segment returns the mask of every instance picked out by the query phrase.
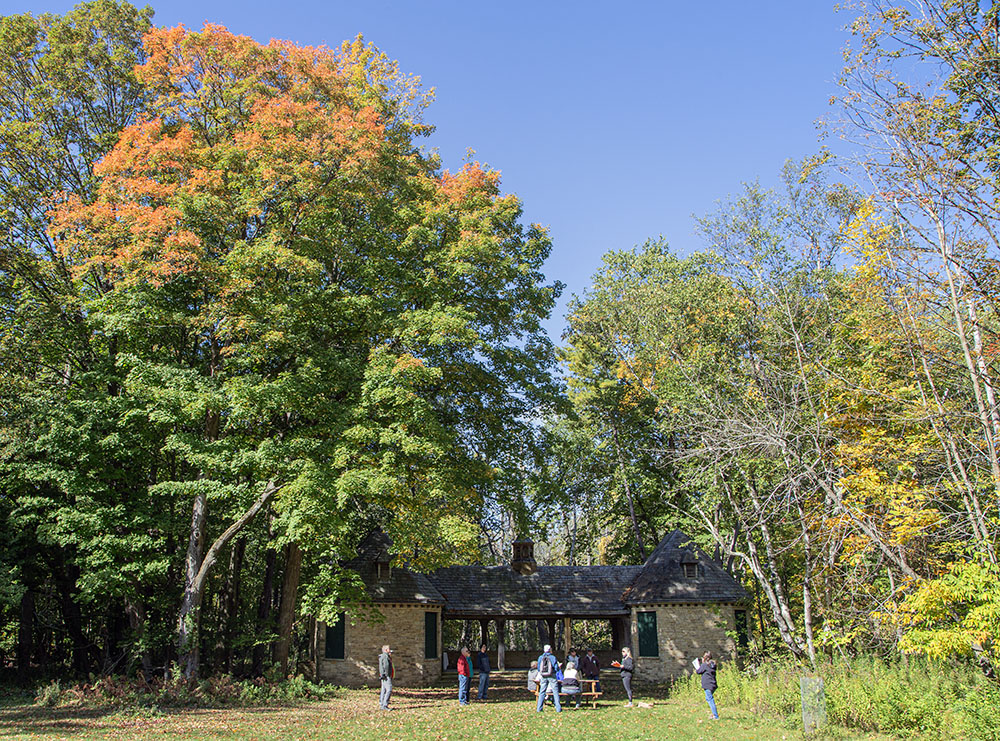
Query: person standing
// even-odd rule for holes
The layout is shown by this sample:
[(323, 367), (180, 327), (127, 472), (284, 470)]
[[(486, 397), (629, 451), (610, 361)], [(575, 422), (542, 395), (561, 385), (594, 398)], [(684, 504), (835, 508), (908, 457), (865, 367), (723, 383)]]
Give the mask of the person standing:
[(628, 698), (626, 706), (631, 708), (633, 698), (631, 685), (634, 669), (634, 661), (629, 647), (622, 647), (622, 658), (621, 662), (616, 661), (611, 664), (620, 669), (622, 683)]
[(700, 663), (696, 668), (696, 672), (701, 675), (701, 686), (705, 692), (706, 700), (710, 708), (713, 719), (718, 720), (719, 716), (714, 699), (714, 692), (717, 688), (716, 672), (717, 668), (717, 664), (713, 659), (711, 651), (706, 651), (703, 655)]
[(594, 680), (594, 692), (601, 692), (599, 677), (600, 666), (599, 661), (592, 649), (587, 649), (586, 653), (580, 660), (580, 669), (585, 679)]
[(482, 644), (477, 657), (477, 667), (479, 672), (478, 701), (485, 701), (487, 696), (491, 667), (486, 644)]
[(458, 674), (458, 697), (460, 705), (469, 705), (469, 700), (470, 685), (472, 670), (471, 672), (470, 653), (468, 647), (462, 647), (456, 666)]
[(551, 645), (546, 644), (543, 649), (543, 653), (537, 659), (539, 678), (539, 686), (537, 706), (537, 712), (542, 712), (547, 692), (551, 692), (556, 712), (562, 712), (557, 676), (559, 665), (555, 657), (551, 652)]
[(392, 691), (392, 682), (394, 675), (394, 669), (391, 657), (392, 652), (389, 645), (383, 645), (382, 652), (379, 656), (379, 674), (381, 682), (380, 705), (380, 710), (390, 710), (389, 703)]

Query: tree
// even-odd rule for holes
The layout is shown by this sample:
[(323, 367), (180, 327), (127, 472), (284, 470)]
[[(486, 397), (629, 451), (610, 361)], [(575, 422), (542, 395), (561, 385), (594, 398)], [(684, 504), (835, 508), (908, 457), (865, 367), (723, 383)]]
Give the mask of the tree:
[[(133, 600), (124, 584), (154, 578), (157, 559), (147, 557), (160, 545), (145, 526), (135, 527), (135, 539), (115, 540), (99, 535), (112, 508), (131, 500), (134, 523), (152, 524), (163, 516), (155, 503), (130, 499), (134, 484), (149, 474), (145, 462), (131, 456), (147, 442), (135, 425), (123, 425), (114, 439), (106, 420), (122, 412), (110, 390), (116, 383), (104, 340), (88, 321), (65, 260), (47, 232), (47, 210), (57, 192), (68, 192), (85, 203), (94, 197), (93, 163), (105, 155), (122, 128), (135, 121), (144, 99), (132, 67), (142, 59), (141, 36), (150, 28), (150, 13), (119, 2), (100, 1), (82, 4), (63, 17), (18, 15), (0, 18), (0, 321), (0, 396), (3, 412), (3, 464), (0, 481), (4, 562), (19, 563), (21, 640), (19, 672), (26, 677), (30, 656), (36, 652), (36, 611), (58, 609), (67, 640), (57, 641), (50, 660), (61, 661), (67, 645), (75, 672), (88, 672), (96, 664), (96, 641), (84, 637), (89, 607), (110, 593)], [(108, 569), (105, 559), (113, 552), (120, 568)], [(104, 656), (115, 656), (118, 647), (105, 645)]]
[[(208, 575), (223, 546), (273, 500), (281, 539), (326, 560), (347, 546), (342, 534), (361, 519), (380, 518), (416, 566), (453, 559), (461, 524), (477, 501), (476, 487), (492, 476), (489, 453), (549, 396), (550, 345), (539, 329), (559, 290), (543, 284), (540, 267), (550, 247), (542, 230), (521, 227), (518, 199), (500, 194), (498, 174), (476, 164), (445, 174), (413, 142), (428, 129), (418, 118), (427, 99), (385, 56), (359, 39), (333, 51), (273, 42), (266, 46), (211, 25), (199, 33), (180, 28), (151, 31), (145, 38), (146, 62), (136, 71), (151, 101), (143, 119), (123, 130), (117, 144), (95, 169), (100, 182), (93, 203), (67, 192), (57, 206), (51, 231), (80, 288), (88, 315), (113, 342), (124, 396), (137, 402), (145, 419), (160, 430), (171, 467), (158, 475), (154, 490), (191, 504), (183, 597), (178, 616), (178, 646), (188, 677), (198, 674), (200, 614)], [(319, 609), (332, 610), (334, 594)]]

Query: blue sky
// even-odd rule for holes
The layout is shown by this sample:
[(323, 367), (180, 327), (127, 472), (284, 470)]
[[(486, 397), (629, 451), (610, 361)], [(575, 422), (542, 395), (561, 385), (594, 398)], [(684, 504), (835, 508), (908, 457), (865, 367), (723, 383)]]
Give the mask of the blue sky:
[[(773, 185), (785, 159), (808, 156), (819, 149), (816, 119), (837, 115), (827, 101), (835, 93), (849, 16), (835, 11), (833, 0), (801, 0), (686, 2), (563, 2), (391, 1), (368, 2), (173, 0), (153, 4), (156, 24), (199, 27), (207, 20), (259, 39), (282, 38), (310, 45), (335, 44), (360, 32), (399, 62), (403, 71), (419, 75), (437, 94), (426, 120), (438, 127), (428, 146), (437, 148), (447, 168), (458, 168), (471, 147), (479, 159), (502, 171), (504, 189), (523, 198), (526, 220), (548, 226), (555, 244), (545, 273), (567, 284), (563, 300), (547, 327), (555, 340), (562, 333), (566, 298), (585, 289), (606, 250), (627, 248), (661, 234), (681, 254), (704, 247), (694, 232), (692, 214), (705, 214), (749, 179)], [(73, 2), (5, 0), (3, 12), (65, 12)]]

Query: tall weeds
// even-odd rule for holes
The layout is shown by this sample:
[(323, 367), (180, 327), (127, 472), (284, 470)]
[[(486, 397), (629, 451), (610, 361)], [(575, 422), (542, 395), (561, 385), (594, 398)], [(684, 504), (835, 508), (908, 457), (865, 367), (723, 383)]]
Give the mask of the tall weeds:
[[(890, 662), (876, 657), (858, 657), (821, 665), (817, 674), (824, 680), (828, 717), (831, 723), (847, 728), (908, 738), (933, 739), (971, 739), (979, 741), (1000, 741), (1000, 685), (970, 667), (915, 658)], [(791, 726), (801, 726), (799, 678), (805, 671), (793, 662), (771, 662), (742, 671), (719, 669), (719, 688), (715, 695), (722, 713), (726, 707), (737, 706), (758, 715), (784, 719)], [(676, 692), (701, 696), (702, 692), (697, 676), (676, 686)]]

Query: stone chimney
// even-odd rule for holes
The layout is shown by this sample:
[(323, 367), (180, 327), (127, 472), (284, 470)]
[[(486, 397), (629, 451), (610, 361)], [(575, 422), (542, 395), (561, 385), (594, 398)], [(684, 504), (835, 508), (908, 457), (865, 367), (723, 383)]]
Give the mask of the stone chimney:
[(513, 550), (512, 557), (511, 566), (514, 571), (522, 575), (529, 575), (535, 573), (537, 566), (533, 553), (533, 541), (526, 539), (519, 539), (514, 541), (512, 546)]

